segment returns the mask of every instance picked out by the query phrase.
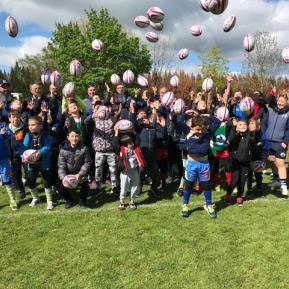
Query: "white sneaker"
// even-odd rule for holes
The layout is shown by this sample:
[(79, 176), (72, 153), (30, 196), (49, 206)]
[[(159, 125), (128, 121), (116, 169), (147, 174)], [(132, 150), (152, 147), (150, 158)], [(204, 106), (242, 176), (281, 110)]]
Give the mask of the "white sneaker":
[(287, 185), (283, 185), (282, 184), (281, 189), (282, 196), (288, 196), (288, 192)]
[(281, 184), (279, 180), (274, 180), (269, 184), (267, 185), (272, 188), (279, 187), (281, 186)]
[(31, 207), (33, 207), (37, 205), (37, 204), (41, 202), (42, 201), (38, 198), (36, 199), (32, 199), (31, 203), (28, 205)]
[(53, 210), (54, 206), (53, 207), (53, 202), (48, 202), (47, 205), (47, 210)]

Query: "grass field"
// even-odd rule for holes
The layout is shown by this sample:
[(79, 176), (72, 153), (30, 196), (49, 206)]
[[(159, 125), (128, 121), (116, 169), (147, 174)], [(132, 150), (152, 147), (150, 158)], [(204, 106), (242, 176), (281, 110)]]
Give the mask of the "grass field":
[(34, 289), (51, 288), (76, 289), (80, 288), (123, 289), (151, 288), (156, 289), (179, 289), (260, 288), (264, 289), (289, 288), (288, 266), (289, 262), (289, 201), (284, 201), (270, 192), (265, 198), (259, 198), (245, 202), (243, 207), (233, 206), (225, 206), (221, 200), (222, 193), (213, 195), (217, 204), (218, 219), (211, 219), (202, 208), (203, 196), (194, 196), (191, 203), (192, 213), (188, 219), (183, 219), (180, 214), (180, 205), (181, 199), (175, 196), (175, 188), (173, 184), (158, 200), (149, 198), (146, 192), (139, 197), (139, 208), (135, 211), (126, 210), (120, 213), (117, 209), (117, 198), (105, 193), (89, 201), (91, 209), (81, 212), (78, 206), (66, 211), (62, 203), (51, 212), (47, 212), (44, 203), (34, 208), (28, 207), (30, 195), (18, 212), (11, 212), (6, 194), (1, 188), (0, 205), (0, 289)]

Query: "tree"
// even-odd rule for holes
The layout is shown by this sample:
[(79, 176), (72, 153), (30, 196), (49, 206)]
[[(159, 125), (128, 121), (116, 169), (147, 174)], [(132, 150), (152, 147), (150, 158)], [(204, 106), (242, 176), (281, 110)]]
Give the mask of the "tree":
[(281, 50), (278, 46), (277, 40), (275, 36), (268, 32), (257, 32), (255, 36), (255, 47), (253, 51), (246, 54), (245, 59), (243, 65), (246, 71), (247, 72), (257, 76), (257, 80), (253, 82), (255, 90), (260, 90), (264, 92), (270, 81), (269, 79), (275, 78), (277, 76), (282, 74), (285, 70), (285, 66), (282, 61)]
[(229, 71), (228, 64), (229, 62), (224, 55), (222, 55), (219, 48), (217, 47), (211, 47), (207, 53), (200, 54), (199, 57), (201, 63), (199, 67), (203, 77), (208, 77), (206, 76), (211, 75), (216, 87), (221, 88), (224, 86), (224, 77)]
[[(41, 54), (34, 57), (26, 57), (21, 63), (28, 65), (40, 63), (43, 66), (48, 66), (52, 69), (56, 69), (60, 71), (64, 78), (65, 82), (74, 80), (77, 84), (78, 90), (78, 94), (84, 94), (87, 85), (96, 83), (102, 85), (114, 73), (121, 75), (125, 70), (130, 69), (136, 74), (149, 72), (151, 66), (149, 50), (143, 45), (141, 45), (138, 38), (133, 36), (129, 36), (122, 28), (118, 21), (115, 17), (110, 17), (106, 9), (102, 9), (98, 12), (93, 9), (86, 11), (87, 20), (79, 22), (71, 22), (67, 24), (56, 24), (56, 28), (53, 33), (51, 41)], [(73, 59), (78, 59), (84, 67), (84, 72), (79, 78), (73, 79), (69, 72), (69, 64)], [(105, 44), (105, 49), (100, 53), (94, 53), (91, 47), (91, 43), (96, 38), (101, 40)]]

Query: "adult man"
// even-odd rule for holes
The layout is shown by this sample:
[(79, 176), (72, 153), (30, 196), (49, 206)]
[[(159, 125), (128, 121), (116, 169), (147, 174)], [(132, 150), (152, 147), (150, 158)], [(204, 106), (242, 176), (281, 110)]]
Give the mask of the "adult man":
[(13, 97), (10, 92), (10, 84), (5, 80), (0, 80), (0, 111), (1, 121), (7, 121), (8, 119), (8, 113), (10, 110), (10, 104), (13, 99)]
[(62, 98), (58, 91), (58, 89), (56, 85), (50, 84), (49, 89), (49, 93), (47, 96), (48, 101), (49, 103), (48, 105), (50, 112), (52, 120), (52, 126), (55, 126), (60, 119), (61, 117)]
[(87, 107), (87, 115), (88, 113), (88, 112), (92, 110), (92, 100), (93, 96), (97, 94), (98, 92), (98, 87), (95, 85), (89, 85), (87, 89), (87, 96), (84, 100), (85, 103)]

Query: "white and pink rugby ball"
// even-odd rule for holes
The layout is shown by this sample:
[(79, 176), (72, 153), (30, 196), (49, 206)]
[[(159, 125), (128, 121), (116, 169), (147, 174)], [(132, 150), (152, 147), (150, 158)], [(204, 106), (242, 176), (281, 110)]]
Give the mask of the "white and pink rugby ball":
[(174, 93), (172, 92), (168, 92), (162, 97), (161, 102), (162, 106), (169, 107), (171, 106), (174, 101), (175, 97), (174, 99)]
[(151, 21), (155, 23), (159, 23), (159, 22), (163, 21), (165, 14), (163, 10), (161, 8), (157, 7), (150, 7), (147, 12), (148, 17)]
[(191, 28), (191, 34), (194, 36), (200, 36), (202, 33), (202, 27), (198, 25), (193, 25)]
[(255, 40), (253, 35), (249, 33), (249, 34), (246, 35), (243, 41), (243, 44), (244, 48), (247, 52), (251, 52), (254, 49), (255, 45)]
[(215, 114), (218, 119), (222, 122), (227, 120), (229, 117), (229, 111), (225, 106), (221, 106), (223, 107), (220, 107), (217, 109)]
[(109, 112), (109, 111), (108, 107), (102, 105), (101, 107), (100, 105), (97, 111), (95, 116), (99, 119), (104, 120), (102, 119), (106, 119), (107, 116)]
[(62, 92), (65, 97), (73, 97), (75, 94), (76, 86), (75, 88), (75, 83), (73, 82), (68, 82), (68, 84), (67, 82), (63, 88)]
[(130, 70), (126, 70), (123, 75), (123, 82), (126, 84), (130, 84), (134, 82), (135, 78), (135, 77), (134, 73)]
[(181, 49), (178, 53), (178, 56), (180, 60), (183, 60), (187, 58), (189, 54), (189, 50), (186, 48)]
[(132, 122), (128, 120), (124, 119), (121, 119), (123, 120), (119, 120), (115, 125), (114, 128), (116, 128), (120, 130), (121, 131), (125, 131), (132, 130), (134, 127)]
[(79, 76), (83, 71), (83, 67), (79, 60), (74, 60), (70, 62), (70, 74), (75, 77)]
[(13, 38), (17, 36), (18, 32), (18, 26), (17, 22), (15, 18), (11, 16), (8, 16), (5, 21), (5, 29), (9, 36), (13, 37)]
[(92, 45), (91, 43), (92, 49), (96, 52), (100, 52), (104, 49), (104, 45), (102, 41), (98, 39), (94, 39), (96, 40), (93, 40)]
[(179, 85), (179, 81), (180, 81), (178, 76), (175, 75), (171, 77), (170, 81), (170, 85), (173, 87), (178, 87)]
[(245, 98), (241, 99), (239, 106), (240, 104), (240, 110), (244, 113), (248, 115), (252, 113), (254, 108), (254, 102), (252, 98), (250, 97), (243, 97)]
[(150, 20), (145, 16), (137, 16), (134, 20), (134, 22), (136, 25), (137, 26), (140, 28), (145, 28), (149, 26), (150, 24)]
[(212, 79), (208, 77), (208, 78), (205, 79), (202, 84), (202, 89), (204, 92), (208, 92), (212, 89), (214, 84)]
[(209, 12), (210, 10), (209, 9), (209, 5), (208, 0), (200, 0), (199, 3), (200, 6), (204, 11)]
[(153, 43), (157, 42), (159, 39), (158, 35), (154, 32), (148, 32), (145, 34), (145, 38), (149, 41)]
[(138, 75), (137, 82), (141, 87), (148, 87), (149, 83), (147, 78), (146, 77), (142, 75)]
[(34, 163), (36, 162), (36, 158), (35, 154), (37, 153), (37, 150), (31, 149), (27, 149), (29, 150), (25, 150), (22, 155), (22, 161), (25, 163)]
[(230, 16), (225, 20), (223, 28), (224, 32), (227, 32), (231, 31), (234, 27), (236, 23), (236, 16), (232, 15)]
[(257, 161), (253, 161), (250, 163), (251, 169), (255, 172), (262, 172), (266, 167), (266, 166), (265, 162), (264, 162), (260, 160), (255, 160)]
[(163, 23), (164, 22), (155, 23), (151, 21), (150, 22), (150, 26), (154, 29), (158, 31), (162, 31), (164, 26)]
[(115, 86), (119, 85), (120, 83), (121, 85), (121, 80), (119, 76), (120, 75), (114, 74), (112, 74), (110, 79), (112, 84)]
[(289, 47), (285, 48), (282, 50), (282, 58), (285, 63), (289, 63)]
[(185, 103), (183, 99), (180, 98), (178, 99), (174, 102), (173, 109), (173, 111), (177, 114), (183, 113), (185, 109)]
[(64, 187), (69, 189), (73, 189), (77, 188), (79, 182), (78, 181), (76, 177), (74, 176), (76, 175), (67, 175), (63, 178), (62, 183)]
[(213, 13), (214, 14), (218, 15), (223, 13), (226, 9), (228, 5), (229, 0), (208, 0), (207, 2), (209, 7), (209, 11)]
[(62, 85), (63, 80), (61, 75), (59, 71), (56, 70), (52, 72), (50, 76), (50, 82), (51, 84), (56, 86), (59, 87)]
[(48, 68), (46, 68), (42, 70), (41, 75), (41, 81), (43, 85), (49, 85), (50, 83), (50, 78), (52, 71)]

